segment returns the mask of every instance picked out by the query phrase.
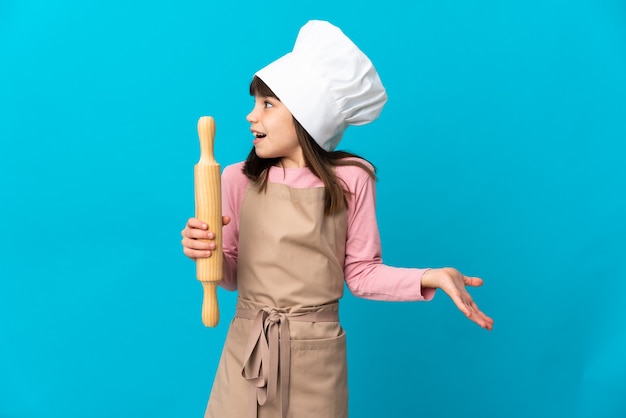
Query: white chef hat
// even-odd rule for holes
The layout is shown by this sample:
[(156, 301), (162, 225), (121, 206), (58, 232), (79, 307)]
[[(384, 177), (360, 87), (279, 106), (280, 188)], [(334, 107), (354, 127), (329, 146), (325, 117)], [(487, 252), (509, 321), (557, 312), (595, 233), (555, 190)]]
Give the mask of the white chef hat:
[(260, 70), (255, 74), (270, 88), (289, 110), (295, 118), (322, 148), (328, 151), (334, 150), (348, 125), (363, 125), (371, 122), (377, 118), (387, 100), (386, 92), (374, 67), (368, 58), (340, 29), (325, 21), (313, 20), (305, 24), (300, 30), (292, 51)]

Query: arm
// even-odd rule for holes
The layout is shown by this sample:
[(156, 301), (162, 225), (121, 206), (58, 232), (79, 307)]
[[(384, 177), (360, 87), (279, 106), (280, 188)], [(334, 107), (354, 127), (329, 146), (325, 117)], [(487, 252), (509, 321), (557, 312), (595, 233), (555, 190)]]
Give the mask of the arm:
[(242, 172), (243, 163), (238, 163), (225, 168), (222, 177), (222, 213), (234, 220), (229, 225), (224, 227), (223, 232), (222, 239), (224, 263), (224, 271), (223, 278), (220, 285), (226, 289), (231, 290), (237, 290), (237, 271), (238, 249), (239, 225), (241, 204), (248, 184), (248, 180)]
[(470, 294), (466, 291), (466, 286), (481, 286), (484, 282), (479, 278), (465, 276), (454, 268), (426, 269), (397, 268), (384, 265), (382, 261), (380, 239), (375, 210), (375, 184), (372, 178), (359, 176), (360, 180), (346, 183), (355, 186), (348, 213), (348, 234), (346, 247), (345, 276), (347, 284), (352, 293), (357, 296), (369, 299), (392, 301), (416, 301), (433, 299), (436, 288), (443, 290), (466, 316), (483, 328), (491, 330), (493, 326), (493, 320), (478, 309)]
[(348, 166), (341, 169), (342, 177), (353, 194), (349, 202), (348, 215), (348, 225), (344, 271), (345, 279), (348, 287), (354, 295), (367, 299), (387, 301), (416, 301), (429, 300), (434, 297), (435, 289), (422, 286), (422, 277), (427, 269), (405, 268), (394, 267), (383, 264), (380, 237), (376, 218), (375, 197), (375, 182), (360, 168)]

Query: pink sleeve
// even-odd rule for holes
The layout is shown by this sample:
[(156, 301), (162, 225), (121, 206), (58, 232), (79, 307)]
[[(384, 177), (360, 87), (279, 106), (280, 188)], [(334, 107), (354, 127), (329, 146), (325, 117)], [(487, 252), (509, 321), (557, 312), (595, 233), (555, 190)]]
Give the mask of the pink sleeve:
[(349, 203), (348, 216), (348, 226), (344, 272), (347, 285), (351, 292), (356, 296), (368, 299), (386, 301), (419, 301), (433, 299), (436, 289), (421, 287), (421, 277), (427, 269), (391, 267), (383, 264), (381, 244), (375, 209), (375, 182), (362, 169), (355, 167), (344, 167), (345, 175), (341, 176), (347, 183), (353, 193)]
[(248, 180), (242, 172), (243, 163), (238, 163), (225, 168), (222, 174), (222, 215), (231, 217), (231, 222), (223, 228), (222, 242), (224, 263), (223, 276), (222, 280), (219, 284), (224, 288), (230, 290), (237, 290), (237, 266), (239, 225), (240, 211)]

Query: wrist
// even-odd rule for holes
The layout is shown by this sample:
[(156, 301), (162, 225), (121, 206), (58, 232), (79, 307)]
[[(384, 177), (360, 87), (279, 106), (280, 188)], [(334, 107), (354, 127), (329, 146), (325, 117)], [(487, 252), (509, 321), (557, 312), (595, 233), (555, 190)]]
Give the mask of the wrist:
[(429, 268), (423, 274), (421, 280), (421, 284), (422, 288), (436, 288), (437, 286), (437, 281), (436, 277), (438, 273), (435, 271), (439, 269)]

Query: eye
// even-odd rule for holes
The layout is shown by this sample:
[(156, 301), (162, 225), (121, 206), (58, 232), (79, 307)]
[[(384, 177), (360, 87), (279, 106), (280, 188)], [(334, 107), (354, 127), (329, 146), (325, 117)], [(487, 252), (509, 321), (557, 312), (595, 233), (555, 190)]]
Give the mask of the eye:
[(272, 103), (266, 100), (265, 102), (264, 100), (264, 106), (265, 108), (269, 108), (273, 107)]

